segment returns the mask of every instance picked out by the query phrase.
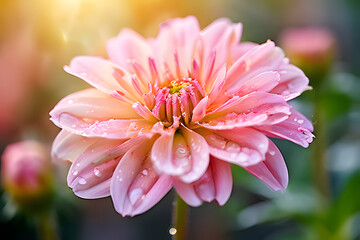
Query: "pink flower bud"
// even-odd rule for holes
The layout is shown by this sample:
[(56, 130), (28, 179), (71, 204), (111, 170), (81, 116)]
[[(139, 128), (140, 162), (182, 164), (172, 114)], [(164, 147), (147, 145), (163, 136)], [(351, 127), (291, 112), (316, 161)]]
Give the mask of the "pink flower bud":
[[(291, 62), (303, 69), (310, 79), (314, 79), (318, 80), (326, 75), (334, 59), (336, 43), (333, 33), (327, 29), (323, 28), (290, 28), (292, 29), (287, 29), (281, 34), (280, 39), (281, 45)], [(315, 85), (313, 81), (311, 85)]]
[(50, 155), (46, 147), (40, 143), (33, 141), (25, 141), (16, 143), (7, 146), (2, 156), (1, 163), (2, 164), (1, 171), (2, 184), (4, 188), (11, 196), (16, 203), (23, 207), (28, 206), (33, 206), (34, 203), (43, 203), (42, 199), (47, 198), (50, 192), (52, 184), (51, 173)]

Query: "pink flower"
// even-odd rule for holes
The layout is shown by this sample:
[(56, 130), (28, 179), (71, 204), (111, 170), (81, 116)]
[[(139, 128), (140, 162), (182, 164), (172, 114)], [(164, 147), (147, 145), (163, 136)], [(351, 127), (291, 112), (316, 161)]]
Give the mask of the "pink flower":
[(116, 210), (124, 216), (143, 213), (157, 203), (173, 186), (184, 200), (191, 206), (198, 206), (204, 201), (216, 200), (222, 206), (229, 198), (232, 188), (232, 179), (230, 163), (239, 165), (261, 180), (274, 190), (284, 190), (288, 183), (287, 169), (280, 152), (268, 137), (285, 138), (306, 148), (312, 140), (312, 123), (285, 102), (296, 97), (308, 88), (308, 80), (300, 69), (289, 64), (282, 51), (270, 41), (264, 44), (239, 43), (243, 25), (231, 23), (228, 19), (219, 19), (201, 31), (195, 17), (171, 20), (162, 24), (157, 39), (145, 39), (131, 30), (125, 29), (115, 38), (108, 42), (107, 48), (110, 59), (82, 56), (74, 58), (69, 66), (64, 67), (66, 71), (84, 80), (94, 87), (70, 95), (61, 100), (50, 113), (52, 121), (63, 129), (54, 142), (53, 153), (56, 158), (69, 160), (73, 162), (68, 175), (68, 184), (78, 196), (85, 198), (99, 198), (111, 195)]
[(5, 149), (1, 159), (1, 178), (3, 187), (12, 197), (15, 201), (17, 203), (23, 207), (33, 207), (40, 204), (44, 204), (44, 200), (46, 202), (52, 188), (50, 153), (41, 143), (34, 141), (22, 141), (24, 142), (19, 142), (8, 145)]
[(300, 58), (304, 61), (317, 62), (327, 60), (328, 58), (333, 56), (335, 45), (335, 38), (331, 32), (327, 29), (323, 28), (316, 28), (293, 28), (287, 29), (280, 35), (280, 40), (282, 47), (286, 50), (288, 54), (294, 58)]

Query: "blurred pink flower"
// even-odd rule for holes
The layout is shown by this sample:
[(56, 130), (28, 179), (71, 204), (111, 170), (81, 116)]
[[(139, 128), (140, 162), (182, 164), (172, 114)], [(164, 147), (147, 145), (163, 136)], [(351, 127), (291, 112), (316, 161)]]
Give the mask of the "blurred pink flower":
[(288, 57), (297, 65), (306, 65), (303, 67), (310, 67), (316, 65), (313, 67), (318, 69), (319, 65), (327, 64), (333, 60), (335, 49), (336, 41), (334, 36), (332, 32), (324, 28), (309, 27), (307, 28), (291, 28), (284, 30), (280, 36), (280, 41), (281, 45), (287, 53)]
[(171, 19), (163, 24), (156, 39), (145, 39), (130, 29), (126, 29), (108, 42), (107, 48), (110, 59), (85, 56), (75, 57), (65, 71), (79, 77), (95, 87), (72, 94), (61, 100), (50, 113), (52, 121), (63, 129), (55, 140), (53, 147), (54, 157), (73, 161), (68, 176), (68, 184), (78, 196), (85, 198), (99, 198), (111, 195), (116, 210), (124, 216), (143, 213), (157, 203), (173, 186), (184, 200), (191, 206), (199, 206), (202, 202), (216, 200), (221, 206), (229, 198), (232, 188), (232, 176), (229, 162), (239, 165), (261, 180), (274, 190), (284, 190), (288, 183), (287, 168), (280, 152), (267, 136), (288, 139), (306, 148), (312, 140), (312, 123), (285, 102), (296, 97), (308, 88), (308, 80), (300, 69), (289, 64), (282, 51), (270, 41), (264, 44), (239, 43), (243, 25), (231, 23), (228, 19), (219, 19), (201, 31), (197, 19), (193, 17)]
[(50, 152), (40, 143), (33, 141), (24, 141), (11, 144), (6, 147), (2, 156), (1, 163), (1, 172), (2, 184), (4, 188), (20, 206), (36, 204), (41, 199), (48, 196), (52, 186)]

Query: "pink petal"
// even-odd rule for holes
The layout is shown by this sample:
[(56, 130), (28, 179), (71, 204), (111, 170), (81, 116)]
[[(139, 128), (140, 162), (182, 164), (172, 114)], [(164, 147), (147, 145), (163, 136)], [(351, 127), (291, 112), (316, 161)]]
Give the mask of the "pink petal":
[(150, 110), (149, 108), (145, 106), (138, 102), (137, 102), (132, 105), (133, 110), (145, 119), (151, 122), (157, 122), (158, 120)]
[(129, 101), (139, 101), (143, 102), (142, 98), (138, 94), (132, 87), (131, 75), (125, 71), (121, 69), (116, 65), (109, 61), (98, 57), (80, 56), (72, 59), (70, 66), (64, 66), (65, 71), (82, 79), (91, 85), (103, 92), (116, 97), (120, 97), (120, 95)]
[(142, 134), (150, 134), (153, 124), (143, 119), (112, 119), (105, 121), (97, 121), (88, 123), (84, 120), (72, 115), (64, 113), (59, 116), (58, 122), (54, 121), (53, 122), (60, 127), (69, 131), (76, 134), (88, 137), (100, 137), (114, 139), (123, 139), (132, 138)]
[(131, 105), (127, 104), (99, 91), (99, 90), (91, 88), (74, 93), (69, 95), (61, 100), (54, 108), (50, 113), (51, 119), (56, 125), (60, 125), (60, 121), (61, 115), (65, 113), (87, 121), (88, 122), (101, 121), (108, 120), (114, 118), (123, 118), (127, 119), (138, 118), (142, 118), (132, 109)]
[(232, 86), (242, 79), (245, 79), (247, 75), (261, 67), (271, 66), (273, 70), (278, 68), (282, 62), (284, 57), (283, 51), (280, 48), (276, 47), (274, 43), (270, 41), (266, 43), (254, 48), (247, 52), (234, 63), (229, 69), (227, 75), (227, 79), (224, 88), (225, 91)]
[(191, 70), (192, 66), (193, 47), (198, 36), (200, 30), (198, 22), (195, 17), (190, 16), (185, 18), (176, 18), (171, 20), (164, 23), (160, 26), (160, 31), (157, 37), (154, 47), (153, 51), (157, 65), (157, 66), (161, 73), (166, 73), (166, 68), (165, 63), (166, 63), (172, 75), (176, 76), (180, 79), (188, 73), (188, 70)]
[(254, 76), (249, 75), (248, 77), (243, 80), (235, 82), (232, 87), (227, 90), (227, 93), (231, 95), (235, 95), (242, 96), (250, 93), (256, 91), (266, 92), (270, 92), (274, 87), (278, 85), (280, 78), (280, 76), (278, 72), (274, 71), (262, 71), (258, 74), (256, 70)]
[(208, 97), (206, 96), (196, 105), (193, 111), (192, 118), (191, 122), (193, 123), (200, 122), (198, 121), (202, 120), (206, 113), (208, 102)]
[[(202, 77), (203, 78), (199, 80), (204, 83), (207, 90), (212, 89), (212, 83), (209, 87), (209, 80), (213, 79), (213, 74), (218, 72), (219, 68), (230, 61), (231, 51), (232, 46), (236, 44), (240, 41), (242, 30), (242, 24), (238, 23), (234, 24), (229, 19), (223, 18), (215, 21), (203, 30), (201, 32), (201, 39), (204, 45), (203, 50), (205, 52), (199, 55), (203, 55), (203, 59), (198, 60), (200, 63), (204, 63)], [(213, 53), (217, 53), (213, 63), (208, 59), (213, 57), (212, 56)]]
[(174, 176), (178, 176), (183, 181), (188, 182), (192, 182), (196, 180), (206, 171), (209, 160), (209, 155), (207, 143), (203, 137), (187, 128), (181, 127), (179, 132), (173, 131), (167, 134), (164, 134), (157, 139), (153, 147), (151, 157), (155, 167), (161, 172)]
[(110, 39), (107, 44), (107, 51), (109, 56), (111, 60), (121, 67), (128, 71), (132, 71), (131, 60), (135, 60), (140, 66), (144, 67), (149, 77), (150, 75), (150, 70), (148, 66), (148, 58), (151, 57), (151, 48), (147, 42), (142, 36), (130, 29), (123, 29), (117, 37)]
[(67, 131), (63, 129), (56, 137), (53, 143), (52, 148), (52, 155), (53, 159), (60, 160), (66, 160), (72, 162), (77, 158), (90, 146), (98, 141), (103, 140), (100, 138), (90, 138), (75, 134)]
[(202, 135), (206, 140), (209, 145), (210, 153), (214, 157), (236, 164), (240, 166), (245, 167), (259, 163), (265, 159), (265, 154), (268, 149), (268, 138), (263, 134), (253, 129), (249, 128), (239, 128), (232, 130), (214, 131), (212, 132), (205, 129), (197, 129), (196, 131)]
[(236, 127), (242, 127), (262, 125), (266, 124), (266, 125), (278, 123), (287, 119), (290, 114), (289, 106), (281, 96), (262, 92), (255, 92), (242, 97), (234, 97), (221, 106), (205, 116), (200, 124), (203, 127), (216, 130), (221, 130), (232, 129)]
[(89, 138), (74, 134), (63, 129), (60, 132), (55, 139), (52, 146), (52, 158), (58, 160), (67, 160), (71, 162), (72, 162), (87, 148), (94, 143), (100, 139), (96, 138)]
[(65, 129), (70, 132), (80, 135), (91, 137), (122, 138), (128, 138), (136, 136), (143, 133), (149, 132), (153, 124), (145, 119), (141, 119), (141, 116), (136, 113), (130, 105), (105, 94), (95, 89), (88, 89), (70, 95), (61, 100), (50, 113), (52, 121), (58, 126)]
[(218, 99), (221, 92), (225, 83), (227, 70), (227, 66), (225, 65), (221, 68), (220, 68), (215, 78), (213, 86), (212, 86), (208, 88), (212, 90), (209, 91), (209, 101), (208, 105), (209, 105)]
[(309, 84), (309, 80), (301, 70), (295, 66), (287, 63), (288, 62), (284, 62), (278, 70), (280, 75), (280, 80), (279, 84), (270, 92), (282, 95), (287, 101), (292, 99), (300, 95), (303, 91), (311, 89), (312, 88), (307, 85)]
[(97, 141), (84, 150), (80, 156), (75, 160), (70, 168), (67, 179), (68, 184), (73, 190), (75, 194), (83, 198), (92, 199), (107, 196), (110, 194), (110, 178), (112, 177), (113, 173), (121, 158), (129, 149), (138, 144), (148, 141), (148, 137), (142, 136), (127, 141), (121, 140), (97, 139)]
[(208, 169), (200, 179), (192, 183), (186, 183), (181, 181), (177, 179), (174, 179), (174, 186), (179, 194), (184, 200), (188, 204), (192, 206), (199, 206), (203, 201), (210, 202), (216, 200), (218, 204), (223, 205), (227, 201), (230, 196), (232, 188), (232, 175), (230, 165), (227, 163), (219, 160), (215, 158), (211, 158), (211, 160)]
[(183, 182), (180, 180), (175, 178), (173, 181), (174, 186), (177, 192), (186, 203), (191, 206), (196, 207), (201, 205), (202, 203), (202, 201), (198, 195), (194, 188), (193, 183), (187, 183)]
[(313, 131), (313, 126), (311, 122), (304, 116), (293, 108), (290, 108), (291, 114), (288, 119), (280, 123), (274, 124), (276, 125), (258, 126), (257, 128), (262, 131), (270, 137), (281, 138), (289, 140), (304, 147), (308, 147), (312, 141), (314, 136), (311, 132)]
[(180, 128), (185, 139), (189, 147), (192, 160), (192, 167), (190, 171), (180, 177), (182, 181), (187, 182), (192, 182), (198, 179), (206, 170), (208, 166), (209, 162), (209, 150), (208, 145), (203, 137), (195, 132), (185, 127)]
[(234, 62), (245, 54), (252, 49), (260, 45), (255, 43), (249, 42), (241, 42), (241, 43), (233, 45), (230, 53), (231, 55), (231, 59), (232, 59), (231, 64), (231, 66)]
[(133, 147), (126, 153), (115, 170), (111, 182), (111, 189), (110, 187), (111, 194), (115, 208), (118, 212), (124, 216), (128, 215), (133, 216), (145, 212), (157, 203), (171, 189), (172, 185), (171, 179), (168, 176), (164, 175), (159, 176), (152, 166), (151, 160), (147, 155), (151, 148), (153, 140), (151, 140)]
[(213, 178), (215, 186), (215, 196), (216, 202), (220, 205), (224, 205), (230, 197), (233, 185), (231, 168), (229, 164), (223, 161), (212, 158), (211, 162)]
[(272, 190), (277, 191), (277, 190), (284, 191), (288, 184), (288, 173), (287, 168), (281, 153), (272, 141), (269, 141), (269, 149), (266, 155), (265, 161), (259, 163), (245, 168), (249, 172), (269, 186)]

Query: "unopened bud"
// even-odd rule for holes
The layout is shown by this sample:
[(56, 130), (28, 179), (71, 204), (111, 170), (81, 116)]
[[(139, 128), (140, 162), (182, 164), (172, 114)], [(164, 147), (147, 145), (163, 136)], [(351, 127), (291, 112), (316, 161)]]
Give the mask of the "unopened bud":
[(312, 85), (316, 84), (316, 81), (321, 80), (318, 78), (324, 78), (329, 70), (334, 60), (335, 47), (336, 43), (334, 35), (329, 30), (322, 28), (293, 28), (287, 29), (280, 35), (280, 43), (290, 61), (302, 69), (309, 76)]
[(2, 184), (4, 188), (10, 195), (17, 205), (23, 208), (43, 208), (49, 203), (52, 196), (52, 176), (50, 155), (48, 149), (40, 143), (33, 141), (24, 141), (9, 145), (5, 148), (1, 161), (2, 165), (1, 170)]

